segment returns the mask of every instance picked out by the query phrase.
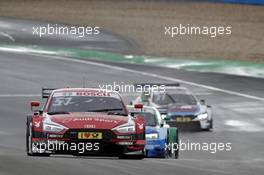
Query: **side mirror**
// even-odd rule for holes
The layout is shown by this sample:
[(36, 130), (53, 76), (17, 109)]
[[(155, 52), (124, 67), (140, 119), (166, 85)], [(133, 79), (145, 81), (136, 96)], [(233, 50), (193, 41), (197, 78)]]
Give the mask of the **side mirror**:
[(143, 109), (143, 104), (135, 104), (134, 107), (136, 109)]
[(204, 99), (200, 100), (201, 105), (205, 105), (206, 103)]
[(31, 111), (34, 112), (39, 111), (40, 103), (39, 101), (31, 101), (30, 103), (31, 107)]

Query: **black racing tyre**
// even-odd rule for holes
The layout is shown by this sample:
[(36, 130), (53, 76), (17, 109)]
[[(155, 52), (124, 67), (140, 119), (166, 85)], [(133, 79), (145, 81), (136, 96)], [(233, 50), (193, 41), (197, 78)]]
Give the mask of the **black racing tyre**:
[(211, 118), (210, 123), (210, 129), (213, 129), (213, 118)]
[(27, 128), (26, 131), (26, 152), (28, 156), (35, 156), (48, 157), (51, 155), (47, 153), (33, 153), (32, 148), (32, 117), (30, 116), (27, 117), (26, 128)]
[(168, 129), (168, 139), (167, 137), (168, 143), (167, 143), (169, 146), (171, 148), (166, 150), (166, 156), (164, 157), (174, 159), (178, 159), (179, 155), (179, 148), (178, 150), (179, 144), (179, 140), (178, 135), (179, 137), (178, 130), (178, 129), (174, 127), (172, 127)]
[(178, 159), (179, 157), (179, 133), (177, 129), (176, 128), (177, 133), (176, 131), (176, 142), (174, 143), (177, 143), (177, 147), (176, 145), (177, 148), (174, 153), (174, 159)]
[(31, 130), (29, 129), (33, 127), (31, 127), (32, 125), (32, 119), (29, 115), (27, 118), (26, 125), (26, 152), (28, 156), (32, 156), (33, 155), (31, 147), (31, 143), (32, 135), (31, 137), (32, 129)]
[(210, 124), (208, 128), (204, 129), (200, 129), (203, 131), (211, 131), (213, 128), (213, 120), (212, 118), (209, 122), (209, 124)]

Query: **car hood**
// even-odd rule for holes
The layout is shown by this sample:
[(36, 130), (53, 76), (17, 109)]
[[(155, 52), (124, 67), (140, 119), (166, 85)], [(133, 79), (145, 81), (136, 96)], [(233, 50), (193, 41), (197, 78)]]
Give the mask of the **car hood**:
[(48, 116), (51, 120), (52, 121), (59, 124), (71, 129), (81, 129), (85, 128), (96, 129), (111, 129), (115, 127), (128, 122), (129, 117), (123, 116), (113, 115), (109, 115), (105, 113), (91, 112), (86, 112), (84, 113), (74, 113), (59, 115), (48, 115)]
[(145, 134), (159, 133), (158, 132), (158, 131), (157, 127), (151, 126), (146, 126)]
[(201, 109), (199, 105), (171, 105), (173, 106), (169, 106), (168, 109), (168, 115), (169, 113), (172, 114), (194, 114), (199, 113), (199, 112)]

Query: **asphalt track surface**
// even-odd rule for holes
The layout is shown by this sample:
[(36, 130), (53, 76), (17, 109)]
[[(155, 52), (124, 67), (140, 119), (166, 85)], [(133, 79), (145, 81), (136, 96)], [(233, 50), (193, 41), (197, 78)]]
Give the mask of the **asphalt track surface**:
[[(0, 56), (0, 175), (49, 174), (96, 174), (100, 175), (147, 174), (157, 175), (164, 174), (182, 174), (186, 175), (201, 174), (237, 174), (242, 175), (255, 174), (259, 175), (264, 174), (264, 153), (263, 149), (264, 137), (264, 121), (263, 117), (264, 111), (264, 80), (260, 79), (214, 74), (190, 72), (172, 69), (124, 64), (83, 61), (69, 58), (46, 56), (7, 52), (1, 51)], [(179, 134), (182, 141), (206, 143), (232, 142), (232, 151), (217, 151), (214, 155), (208, 151), (181, 151), (179, 160), (165, 159), (121, 160), (114, 158), (61, 156), (52, 156), (48, 158), (40, 157), (27, 157), (25, 151), (25, 124), (26, 116), (30, 111), (29, 102), (40, 98), (40, 91), (42, 87), (82, 87), (84, 75), (86, 80), (86, 86), (96, 87), (100, 84), (112, 84), (116, 82), (129, 84), (137, 82), (164, 82), (164, 83), (181, 81), (182, 86), (190, 88), (201, 99), (206, 99), (207, 103), (213, 106), (214, 128), (213, 132), (183, 132)], [(137, 95), (124, 93), (124, 97), (127, 103)]]

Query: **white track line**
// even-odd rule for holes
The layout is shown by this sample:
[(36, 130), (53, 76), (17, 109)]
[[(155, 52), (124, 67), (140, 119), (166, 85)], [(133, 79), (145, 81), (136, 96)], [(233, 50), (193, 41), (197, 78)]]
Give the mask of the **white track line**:
[(264, 128), (262, 126), (255, 124), (254, 124), (250, 122), (239, 120), (227, 120), (226, 122), (225, 120), (225, 125), (229, 126), (230, 130), (237, 131), (255, 132), (263, 132), (264, 130)]
[(15, 40), (10, 34), (3, 32), (0, 31), (0, 35), (1, 35), (8, 38), (9, 39), (13, 42), (15, 42)]
[[(107, 68), (123, 71), (139, 74), (151, 77), (165, 80), (175, 82), (177, 82), (206, 89), (214, 91), (216, 91), (232, 95), (234, 95), (250, 99), (264, 101), (264, 98), (250, 95), (237, 92), (223, 89), (217, 88), (218, 87), (209, 86), (197, 83), (187, 81), (170, 77), (160, 75), (156, 74), (139, 71), (134, 70), (106, 64), (102, 63), (98, 63), (85, 60), (81, 60), (70, 58), (61, 57), (57, 56), (53, 56), (41, 55), (50, 59), (53, 59), (67, 61), (84, 64), (97, 66)], [(34, 54), (32, 54), (38, 56), (40, 55)]]

